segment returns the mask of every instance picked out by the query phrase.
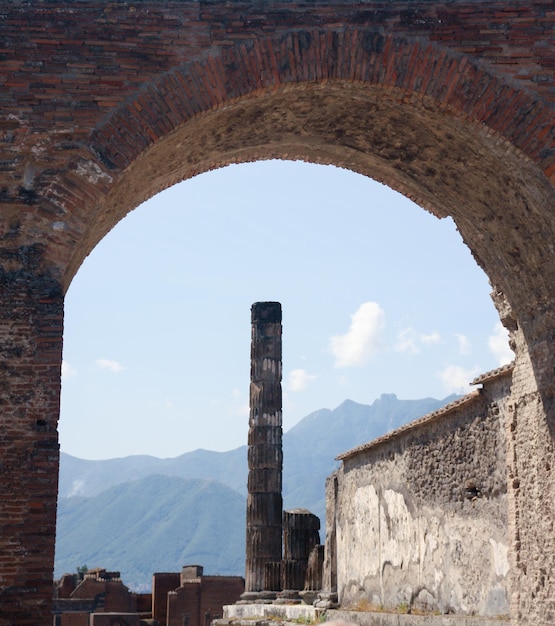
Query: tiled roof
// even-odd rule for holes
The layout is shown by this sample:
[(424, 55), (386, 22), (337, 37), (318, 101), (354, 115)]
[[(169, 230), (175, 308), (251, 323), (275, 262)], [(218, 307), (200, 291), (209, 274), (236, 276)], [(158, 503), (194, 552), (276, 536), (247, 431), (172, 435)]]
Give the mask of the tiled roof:
[[(417, 428), (425, 424), (432, 422), (465, 404), (469, 403), (479, 398), (481, 391), (478, 389), (448, 404), (441, 408), (396, 429), (371, 441), (356, 447), (337, 456), (335, 460), (344, 460), (354, 456), (361, 452), (368, 450), (392, 439), (400, 434)], [(513, 362), (482, 374), (474, 379), (470, 384), (475, 385), (482, 384), (508, 374), (512, 372), (514, 368), (514, 360)]]
[(417, 428), (424, 424), (432, 422), (465, 404), (469, 403), (479, 398), (481, 394), (480, 390), (474, 390), (474, 391), (448, 404), (441, 408), (413, 421), (394, 430), (371, 441), (354, 448), (337, 456), (335, 460), (344, 460), (390, 440), (396, 437), (400, 434)]
[[(480, 397), (480, 389), (475, 389), (474, 391), (434, 411), (379, 437), (338, 455), (335, 460), (343, 461), (360, 453), (386, 442), (403, 433), (407, 432), (434, 421), (467, 403), (472, 402)], [(474, 385), (479, 385), (484, 383), (506, 375), (512, 372), (514, 368), (514, 360), (512, 362), (479, 375), (469, 384)]]
[(471, 383), (471, 385), (484, 384), (482, 383), (487, 382), (513, 371), (515, 365), (514, 360), (508, 364), (501, 366), (500, 367), (490, 371), (482, 374), (474, 379)]

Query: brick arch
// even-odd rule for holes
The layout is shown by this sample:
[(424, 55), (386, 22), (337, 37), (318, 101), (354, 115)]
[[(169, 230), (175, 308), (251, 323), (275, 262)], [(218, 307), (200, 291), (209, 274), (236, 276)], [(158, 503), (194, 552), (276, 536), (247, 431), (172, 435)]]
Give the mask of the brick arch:
[(219, 54), (174, 68), (157, 78), (110, 115), (93, 134), (91, 147), (108, 168), (125, 168), (146, 148), (175, 128), (204, 112), (219, 108), (242, 97), (266, 92), (283, 86), (316, 82), (343, 81), (368, 85), (390, 92), (396, 100), (422, 106), (427, 102), (489, 128), (539, 165), (546, 175), (555, 181), (555, 160), (548, 150), (553, 127), (552, 112), (537, 94), (525, 90), (479, 64), (478, 59), (433, 44), (391, 35), (383, 35), (380, 30), (357, 29), (341, 30), (306, 30), (288, 33), (278, 39), (257, 39), (222, 50)]
[[(78, 158), (67, 175), (73, 180), (55, 185), (55, 202), (74, 208), (72, 218), (85, 221), (75, 228), (85, 234), (69, 263), (66, 284), (97, 241), (129, 210), (158, 191), (201, 172), (230, 163), (265, 158), (292, 158), (343, 166), (386, 183), (437, 215), (452, 215), (480, 265), (518, 308), (530, 300), (530, 293), (517, 294), (508, 276), (521, 275), (531, 263), (536, 267), (549, 263), (547, 246), (528, 251), (539, 258), (522, 258), (526, 237), (555, 231), (549, 216), (540, 214), (552, 191), (545, 175), (555, 179), (555, 169), (545, 142), (554, 123), (550, 111), (537, 95), (531, 94), (492, 74), (468, 57), (433, 45), (365, 29), (344, 31), (303, 30), (272, 39), (256, 40), (226, 48), (219, 54), (171, 69), (151, 82), (113, 111), (91, 134), (89, 148), (95, 159)], [(548, 302), (551, 288), (534, 276), (535, 302)], [(523, 210), (536, 216), (535, 233), (526, 233), (518, 220)], [(492, 244), (504, 240), (503, 272), (495, 269), (501, 260), (492, 254)], [(86, 213), (81, 209), (84, 197), (98, 208)], [(496, 231), (486, 236), (489, 226)]]
[(291, 2), (194, 2), (147, 0), (136, 3), (69, 2), (27, 3), (5, 0), (0, 27), (4, 46), (0, 52), (2, 159), (0, 170), (0, 339), (0, 396), (6, 428), (2, 431), (0, 494), (0, 528), (0, 622), (49, 624), (54, 537), (63, 293), (83, 258), (118, 220), (144, 198), (197, 172), (230, 163), (270, 157), (295, 158), (341, 165), (382, 180), (438, 214), (452, 214), (481, 266), (508, 298), (513, 311), (498, 296), (501, 316), (512, 329), (518, 358), (513, 381), (512, 421), (508, 428), (510, 515), (513, 526), (513, 622), (538, 625), (554, 623), (555, 553), (552, 468), (555, 464), (555, 327), (553, 190), (555, 167), (553, 99), (553, 17), (551, 0), (516, 0), (510, 3), (469, 0), (353, 3), (323, 0), (297, 5)]
[[(230, 163), (269, 158), (291, 158), (346, 167), (386, 183), (438, 215), (452, 215), (478, 262), (501, 293), (498, 297), (501, 316), (514, 333), (513, 340), (519, 356), (515, 373), (515, 419), (510, 429), (509, 452), (515, 453), (508, 473), (514, 487), (510, 494), (514, 554), (513, 616), (523, 623), (537, 623), (546, 618), (545, 605), (527, 606), (527, 595), (519, 592), (537, 578), (546, 590), (544, 571), (555, 564), (555, 554), (537, 556), (543, 532), (532, 520), (552, 517), (549, 496), (535, 492), (533, 505), (520, 489), (526, 472), (530, 472), (530, 489), (544, 465), (550, 467), (554, 459), (555, 410), (552, 405), (554, 386), (547, 355), (552, 317), (554, 261), (551, 242), (555, 233), (554, 216), (544, 209), (552, 204), (553, 163), (549, 145), (554, 121), (542, 100), (485, 70), (472, 60), (441, 49), (361, 32), (347, 34), (352, 49), (332, 33), (291, 33), (287, 39), (243, 44), (219, 56), (177, 68), (143, 90), (95, 131), (90, 145), (102, 168), (116, 180), (107, 192), (101, 230), (90, 229), (81, 255), (126, 211), (155, 192), (198, 173)], [(429, 73), (420, 85), (415, 84), (423, 58)], [(515, 460), (522, 449), (531, 462), (523, 464)], [(279, 63), (288, 48), (299, 56)], [(79, 255), (69, 265), (69, 276), (79, 264)], [(531, 439), (545, 442), (538, 448), (529, 445)], [(522, 531), (526, 527), (526, 549), (522, 550)], [(503, 296), (507, 297), (513, 311), (504, 307)], [(366, 49), (362, 44), (365, 36), (371, 39)]]

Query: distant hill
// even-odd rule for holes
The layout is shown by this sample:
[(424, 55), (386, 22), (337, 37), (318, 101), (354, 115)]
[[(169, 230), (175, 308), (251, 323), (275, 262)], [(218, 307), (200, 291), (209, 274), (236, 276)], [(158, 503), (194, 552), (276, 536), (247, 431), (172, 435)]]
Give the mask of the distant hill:
[(225, 485), (209, 480), (194, 480), (156, 475), (151, 475), (143, 479), (114, 486), (91, 498), (64, 498), (60, 500), (58, 512), (58, 539), (56, 551), (55, 578), (67, 572), (75, 572), (78, 566), (100, 567), (121, 572), (124, 583), (134, 589), (150, 588), (153, 571), (180, 571), (184, 564), (202, 564), (208, 573), (227, 575), (243, 573), (245, 557), (245, 497)]
[(393, 394), (384, 394), (370, 406), (360, 404), (347, 400), (333, 410), (323, 409), (310, 414), (286, 433), (284, 437), (284, 458), (283, 485), (284, 503), (287, 508), (301, 507), (307, 508), (319, 516), (323, 523), (325, 519), (325, 479), (337, 468), (336, 456), (352, 448), (367, 442), (437, 409), (454, 400), (458, 396), (450, 396), (442, 400), (429, 398), (418, 400), (400, 400)]
[(214, 452), (201, 449), (186, 453), (176, 458), (162, 459), (145, 455), (138, 455), (97, 461), (80, 459), (61, 452), (59, 493), (62, 498), (76, 496), (95, 496), (111, 486), (140, 479), (153, 474), (186, 478), (212, 479), (223, 483), (233, 489), (246, 495), (246, 447), (242, 447), (226, 452)]
[[(193, 451), (172, 459), (136, 456), (99, 461), (83, 460), (61, 453), (60, 486), (55, 575), (74, 571), (79, 566), (104, 567), (121, 571), (125, 583), (135, 588), (149, 586), (153, 571), (179, 571), (182, 565), (192, 563), (203, 565), (207, 574), (244, 574), (245, 506), (247, 475), (247, 447), (243, 446), (229, 452)], [(307, 507), (325, 523), (325, 480), (337, 466), (335, 456), (439, 408), (456, 398), (409, 400), (399, 400), (394, 394), (384, 394), (369, 407), (347, 400), (334, 410), (322, 409), (307, 416), (284, 435), (283, 495), (285, 508)]]

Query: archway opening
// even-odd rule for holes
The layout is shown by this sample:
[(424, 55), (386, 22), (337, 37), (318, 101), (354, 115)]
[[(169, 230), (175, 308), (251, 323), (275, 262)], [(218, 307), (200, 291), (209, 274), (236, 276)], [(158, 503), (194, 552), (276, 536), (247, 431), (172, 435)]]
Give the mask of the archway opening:
[[(78, 273), (67, 294), (64, 379), (60, 430), (62, 451), (83, 459), (105, 459), (140, 454), (173, 458), (198, 449), (228, 451), (245, 445), (248, 424), (249, 308), (254, 300), (281, 300), (284, 308), (284, 430), (321, 408), (333, 409), (346, 400), (369, 405), (383, 394), (395, 394), (400, 400), (444, 399), (454, 393), (466, 393), (473, 377), (511, 357), (489, 293), (489, 281), (473, 260), (450, 218), (440, 220), (381, 184), (342, 168), (287, 161), (263, 161), (252, 164), (231, 166), (195, 177), (152, 198), (131, 214), (103, 240)], [(61, 497), (97, 495), (99, 489), (77, 475), (67, 484), (62, 458)], [(84, 556), (75, 563), (121, 568), (120, 562), (92, 563)], [(136, 459), (136, 465), (148, 465), (147, 459)]]
[[(286, 395), (286, 428), (319, 407), (332, 408), (348, 397), (364, 404), (389, 391), (404, 398), (465, 392), (472, 378), (510, 358), (489, 293), (491, 288), (484, 273), (475, 263), (450, 218), (439, 220), (383, 185), (345, 169), (287, 161), (264, 161), (229, 167), (198, 176), (157, 195), (129, 215), (100, 244), (81, 269), (67, 295), (61, 435), (62, 450), (86, 458), (106, 458), (130, 454), (173, 456), (200, 446), (220, 451), (245, 442), (248, 386), (249, 306), (255, 300), (276, 299), (283, 303), (285, 319), (284, 388)], [(204, 435), (186, 434), (199, 415), (210, 416), (197, 426)], [(145, 428), (142, 445), (131, 443), (140, 428)], [(224, 435), (231, 423), (239, 436)]]

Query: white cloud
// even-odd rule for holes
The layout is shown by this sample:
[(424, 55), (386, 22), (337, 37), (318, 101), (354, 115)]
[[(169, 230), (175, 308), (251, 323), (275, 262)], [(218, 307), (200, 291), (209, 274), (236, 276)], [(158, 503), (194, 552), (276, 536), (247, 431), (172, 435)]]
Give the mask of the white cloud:
[(305, 369), (295, 369), (290, 371), (288, 377), (288, 389), (293, 392), (299, 392), (305, 389), (311, 381), (315, 380), (316, 376), (308, 373)]
[(427, 345), (436, 344), (440, 342), (440, 334), (436, 331), (433, 332), (429, 334), (427, 334), (421, 333), (419, 336), (419, 340), (425, 345)]
[(114, 373), (119, 373), (124, 369), (122, 365), (118, 362), (114, 360), (106, 359), (97, 359), (96, 362), (97, 366), (102, 369), (107, 369)]
[(471, 382), (480, 372), (480, 368), (477, 366), (467, 369), (459, 366), (449, 365), (440, 372), (439, 372), (438, 376), (442, 381), (447, 393), (469, 393), (470, 389), (469, 386)]
[(335, 367), (362, 366), (380, 350), (382, 341), (381, 334), (385, 324), (385, 313), (376, 302), (366, 302), (361, 305), (351, 317), (351, 324), (346, 334), (332, 337), (330, 341), (330, 349), (336, 360)]
[(67, 361), (62, 361), (61, 374), (62, 378), (67, 379), (73, 377), (77, 375), (77, 370), (70, 365)]
[(396, 352), (406, 352), (410, 354), (419, 354), (422, 346), (425, 346), (440, 343), (440, 334), (436, 331), (428, 334), (422, 333), (417, 333), (412, 327), (408, 327), (398, 332), (395, 348)]
[(399, 352), (408, 352), (415, 355), (419, 351), (416, 345), (415, 332), (413, 328), (409, 327), (398, 332), (397, 339), (395, 346), (395, 350)]
[(494, 326), (494, 332), (488, 339), (488, 347), (497, 359), (500, 366), (510, 363), (514, 358), (514, 354), (509, 345), (509, 333), (503, 326), (500, 321)]
[(459, 333), (455, 333), (459, 346), (459, 353), (462, 355), (467, 355), (470, 353), (471, 349), (470, 343), (468, 339), (465, 335)]

